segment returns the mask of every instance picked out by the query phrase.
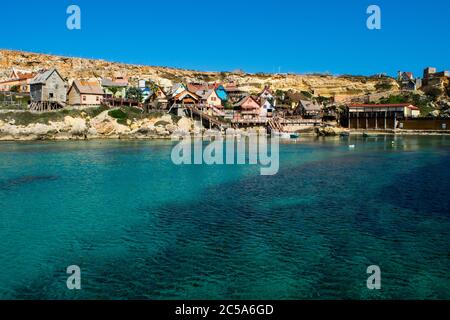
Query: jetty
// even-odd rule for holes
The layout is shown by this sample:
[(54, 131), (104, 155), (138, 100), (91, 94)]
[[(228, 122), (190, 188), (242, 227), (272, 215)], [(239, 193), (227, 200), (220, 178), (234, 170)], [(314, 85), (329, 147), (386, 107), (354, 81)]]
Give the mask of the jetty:
[(222, 120), (218, 117), (209, 114), (198, 108), (197, 106), (193, 105), (189, 105), (185, 107), (189, 112), (192, 119), (196, 117), (200, 120), (202, 124), (205, 123), (210, 126), (208, 127), (211, 129), (214, 127), (223, 130), (230, 128), (230, 123), (225, 122), (227, 121)]

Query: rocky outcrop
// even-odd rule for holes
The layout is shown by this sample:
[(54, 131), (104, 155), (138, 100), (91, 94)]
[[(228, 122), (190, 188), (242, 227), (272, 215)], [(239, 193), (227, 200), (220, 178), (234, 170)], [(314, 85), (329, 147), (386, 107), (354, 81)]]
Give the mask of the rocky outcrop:
[(170, 115), (165, 115), (158, 118), (147, 118), (131, 121), (127, 121), (127, 125), (121, 124), (115, 119), (108, 115), (108, 110), (91, 119), (83, 115), (80, 117), (74, 117), (66, 116), (63, 121), (54, 122), (50, 121), (48, 124), (34, 123), (27, 125), (17, 125), (14, 120), (6, 121), (0, 120), (0, 140), (67, 140), (113, 138), (145, 139), (158, 138), (169, 138), (173, 135), (183, 135), (192, 133), (192, 124), (190, 119), (183, 118), (174, 124)]
[(188, 118), (181, 118), (178, 122), (177, 124), (179, 129), (186, 132), (190, 132), (192, 129), (194, 124), (192, 120)]
[(320, 136), (336, 136), (349, 131), (343, 128), (327, 126), (328, 127), (324, 127), (318, 128), (316, 130), (316, 134)]
[(84, 136), (88, 131), (88, 127), (86, 123), (86, 120), (82, 118), (75, 118), (68, 116), (64, 118), (64, 122), (65, 126), (69, 128), (69, 133), (73, 135)]
[(15, 140), (24, 137), (24, 140), (32, 140), (45, 139), (49, 135), (56, 135), (59, 131), (59, 126), (40, 124), (41, 123), (32, 124), (25, 126), (17, 126), (13, 124), (1, 122), (0, 125), (0, 139), (9, 140)]
[(96, 117), (90, 120), (89, 123), (90, 127), (94, 128), (98, 135), (102, 136), (119, 135), (125, 135), (130, 133), (132, 129), (128, 126), (124, 125), (118, 123), (117, 120), (108, 115), (108, 111), (104, 111)]

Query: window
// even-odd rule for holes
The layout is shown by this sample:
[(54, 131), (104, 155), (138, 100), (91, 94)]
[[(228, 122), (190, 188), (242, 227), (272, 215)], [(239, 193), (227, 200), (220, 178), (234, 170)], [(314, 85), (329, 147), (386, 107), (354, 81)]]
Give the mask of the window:
[(83, 95), (82, 98), (83, 102), (87, 101), (86, 100), (86, 96)]
[(96, 98), (97, 103), (98, 102), (100, 101), (100, 97), (98, 95)]
[(54, 98), (54, 94), (53, 93), (49, 93), (49, 98)]

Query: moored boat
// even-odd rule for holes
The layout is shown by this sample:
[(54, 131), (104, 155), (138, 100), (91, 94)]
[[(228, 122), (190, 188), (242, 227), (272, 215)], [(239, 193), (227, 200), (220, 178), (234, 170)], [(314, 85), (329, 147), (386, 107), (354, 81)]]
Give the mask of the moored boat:
[(271, 135), (278, 137), (282, 139), (291, 139), (291, 135), (290, 133), (275, 131), (271, 133), (273, 134)]
[(363, 135), (364, 138), (375, 137), (379, 136), (376, 134), (372, 134), (364, 132)]

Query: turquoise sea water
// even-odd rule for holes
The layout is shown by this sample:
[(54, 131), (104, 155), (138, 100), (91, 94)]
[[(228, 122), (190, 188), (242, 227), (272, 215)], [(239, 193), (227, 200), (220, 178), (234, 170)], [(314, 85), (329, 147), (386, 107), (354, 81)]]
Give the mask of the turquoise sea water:
[[(382, 137), (368, 139), (358, 138), (303, 139), (280, 146), (280, 172), (274, 176), (261, 176), (257, 166), (175, 166), (169, 158), (173, 143), (168, 141), (103, 141), (67, 142), (0, 143), (0, 299), (381, 299), (450, 299), (450, 137)], [(82, 291), (69, 291), (66, 287), (66, 267), (78, 264), (82, 271)], [(368, 291), (366, 268), (371, 265), (379, 265), (382, 273), (382, 290)], [(356, 144), (354, 151), (348, 148), (348, 144)]]

